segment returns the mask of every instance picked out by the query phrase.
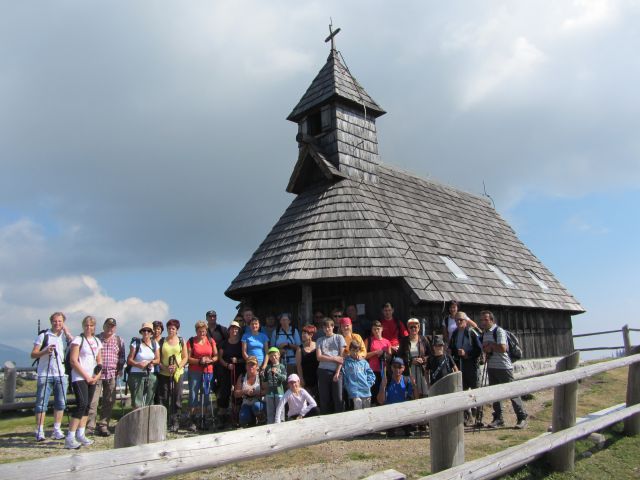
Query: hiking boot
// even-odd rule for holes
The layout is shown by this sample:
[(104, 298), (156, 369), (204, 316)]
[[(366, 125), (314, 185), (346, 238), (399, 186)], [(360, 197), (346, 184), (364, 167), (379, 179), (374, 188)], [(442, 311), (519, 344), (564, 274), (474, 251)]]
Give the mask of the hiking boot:
[(81, 447), (81, 443), (78, 442), (75, 437), (66, 436), (65, 441), (64, 448), (67, 449), (78, 449)]
[(44, 432), (43, 430), (37, 430), (35, 433), (35, 438), (36, 442), (40, 442), (45, 441), (45, 437)]
[(523, 429), (527, 427), (528, 426), (527, 417), (522, 417), (524, 418), (519, 419), (514, 427), (516, 429)]
[(61, 440), (65, 438), (65, 436), (63, 432), (59, 429), (54, 429), (52, 435), (52, 439), (57, 440)]
[(486, 428), (496, 428), (504, 426), (504, 422), (503, 419), (499, 418), (494, 418), (494, 420), (486, 426), (488, 427)]
[(97, 428), (97, 432), (96, 432), (99, 436), (106, 437), (110, 436), (110, 433), (108, 428), (107, 425), (99, 425)]
[(197, 432), (198, 428), (196, 424), (196, 421), (195, 416), (191, 416), (190, 418), (190, 422), (188, 428), (189, 431), (194, 433)]
[(84, 435), (80, 435), (76, 434), (76, 439), (81, 445), (85, 446), (89, 446), (93, 444), (95, 442), (94, 441), (89, 439)]

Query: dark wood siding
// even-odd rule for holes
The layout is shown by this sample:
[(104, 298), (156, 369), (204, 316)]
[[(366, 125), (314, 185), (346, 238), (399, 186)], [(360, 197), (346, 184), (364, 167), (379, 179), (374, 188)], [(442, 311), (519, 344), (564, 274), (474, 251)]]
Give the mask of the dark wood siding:
[[(381, 306), (389, 301), (394, 306), (396, 317), (405, 322), (409, 318), (414, 317), (426, 320), (427, 334), (440, 333), (442, 320), (446, 316), (445, 303), (426, 303), (414, 304), (398, 279), (388, 280), (319, 282), (311, 283), (313, 295), (313, 310), (319, 309), (328, 314), (330, 310), (336, 307), (343, 308), (350, 304), (364, 304), (367, 318), (371, 320), (379, 319)], [(523, 348), (524, 358), (540, 358), (565, 355), (573, 351), (572, 326), (571, 316), (568, 312), (536, 309), (489, 307), (471, 304), (462, 306), (461, 310), (477, 322), (483, 309), (488, 309), (492, 311), (498, 325), (508, 329), (518, 336)], [(286, 286), (255, 292), (244, 301), (253, 306), (256, 315), (262, 320), (268, 315), (288, 312), (292, 314), (294, 325), (300, 326), (300, 313), (301, 289), (299, 285), (294, 284)]]

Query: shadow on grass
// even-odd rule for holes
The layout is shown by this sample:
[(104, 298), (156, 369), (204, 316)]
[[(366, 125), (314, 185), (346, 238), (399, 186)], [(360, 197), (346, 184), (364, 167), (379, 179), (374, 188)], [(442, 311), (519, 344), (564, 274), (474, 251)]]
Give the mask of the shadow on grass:
[[(580, 462), (588, 459), (590, 455), (583, 455), (587, 452), (594, 454), (601, 451), (604, 451), (614, 446), (623, 439), (628, 438), (622, 432), (621, 424), (609, 428), (603, 432), (606, 436), (606, 440), (603, 448), (601, 449), (593, 442), (585, 438), (577, 441), (575, 448), (575, 465), (578, 466)], [(504, 479), (513, 480), (540, 480), (545, 479), (554, 473), (551, 469), (549, 464), (543, 457), (533, 463), (511, 473)], [(567, 475), (572, 475), (568, 471)]]

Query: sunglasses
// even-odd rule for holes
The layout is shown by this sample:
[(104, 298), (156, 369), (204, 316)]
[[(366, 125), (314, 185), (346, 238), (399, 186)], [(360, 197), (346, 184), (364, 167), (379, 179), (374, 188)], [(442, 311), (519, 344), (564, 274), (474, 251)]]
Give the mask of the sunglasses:
[(414, 328), (416, 329), (420, 327), (417, 325), (410, 325), (409, 327), (410, 329), (414, 329)]
[(150, 329), (142, 329), (141, 332), (144, 333), (152, 333), (154, 332)]

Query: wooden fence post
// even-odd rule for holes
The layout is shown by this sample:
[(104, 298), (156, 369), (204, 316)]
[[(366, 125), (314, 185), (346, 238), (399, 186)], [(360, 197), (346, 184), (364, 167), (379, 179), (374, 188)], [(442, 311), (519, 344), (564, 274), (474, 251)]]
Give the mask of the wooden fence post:
[(629, 329), (628, 325), (624, 325), (622, 328), (622, 332), (624, 345), (625, 355), (631, 355), (632, 351), (632, 346), (630, 340), (630, 336)]
[(152, 405), (139, 408), (133, 411), (128, 413), (118, 421), (115, 431), (114, 448), (121, 448), (163, 441), (166, 440), (167, 412), (166, 408), (161, 405)]
[[(459, 411), (430, 420), (430, 439), (431, 473), (435, 473), (464, 463), (464, 420), (463, 411)], [(462, 373), (458, 371), (442, 378), (432, 385), (429, 391), (429, 397), (462, 391)]]
[(17, 374), (16, 367), (15, 363), (11, 361), (6, 361), (4, 364), (4, 377), (3, 400), (3, 404), (9, 404), (15, 402), (16, 378)]
[[(577, 397), (578, 383), (575, 382), (554, 388), (552, 429), (553, 433), (575, 426), (576, 420)], [(549, 452), (548, 457), (551, 467), (553, 471), (573, 471), (575, 466), (574, 460), (575, 456), (575, 442), (571, 441), (561, 445)], [(556, 366), (556, 372), (560, 372), (575, 369), (579, 362), (579, 352), (576, 351), (560, 359)]]
[[(640, 403), (640, 362), (637, 362), (629, 366), (626, 399), (626, 407)], [(636, 414), (624, 420), (624, 433), (630, 436), (640, 434), (640, 414)], [(635, 354), (640, 353), (640, 346), (638, 346), (630, 353)]]

